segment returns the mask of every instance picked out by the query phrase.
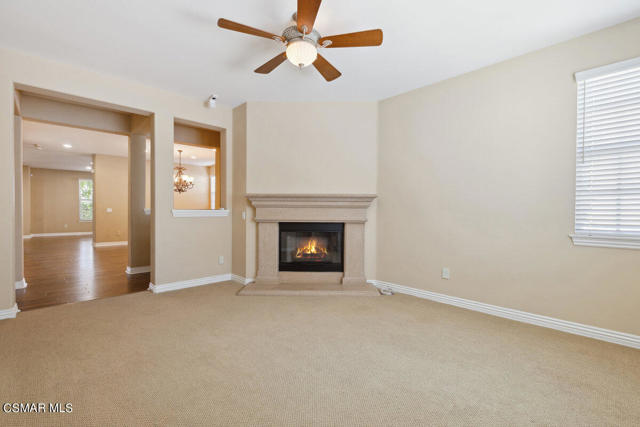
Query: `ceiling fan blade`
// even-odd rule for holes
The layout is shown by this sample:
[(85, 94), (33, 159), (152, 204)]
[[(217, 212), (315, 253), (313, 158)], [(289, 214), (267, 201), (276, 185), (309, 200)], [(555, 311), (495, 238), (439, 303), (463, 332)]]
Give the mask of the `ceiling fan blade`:
[(334, 67), (323, 57), (319, 53), (316, 60), (313, 65), (327, 81), (332, 81), (336, 79), (341, 76), (341, 73)]
[(323, 37), (318, 41), (321, 46), (326, 41), (331, 41), (331, 45), (325, 46), (328, 48), (357, 47), (374, 46), (378, 46), (382, 44), (383, 38), (383, 32), (379, 28), (374, 30), (370, 30), (331, 36)]
[(282, 51), (282, 53), (273, 58), (261, 66), (254, 70), (257, 73), (263, 74), (267, 74), (271, 72), (283, 62), (286, 60), (286, 53)]
[(303, 33), (303, 26), (307, 27), (305, 32), (307, 34), (311, 32), (322, 0), (298, 0), (297, 5), (297, 26), (299, 31)]
[(271, 39), (277, 38), (284, 42), (284, 37), (258, 29), (238, 23), (222, 18), (217, 21), (219, 27), (230, 30), (252, 35), (266, 38)]

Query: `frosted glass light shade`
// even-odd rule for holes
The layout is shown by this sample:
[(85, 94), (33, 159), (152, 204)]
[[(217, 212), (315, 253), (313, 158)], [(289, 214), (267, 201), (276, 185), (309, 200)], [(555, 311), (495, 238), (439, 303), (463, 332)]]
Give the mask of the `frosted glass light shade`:
[(297, 40), (289, 43), (286, 50), (286, 55), (289, 61), (296, 66), (302, 68), (310, 65), (317, 59), (317, 48), (310, 42), (303, 40)]

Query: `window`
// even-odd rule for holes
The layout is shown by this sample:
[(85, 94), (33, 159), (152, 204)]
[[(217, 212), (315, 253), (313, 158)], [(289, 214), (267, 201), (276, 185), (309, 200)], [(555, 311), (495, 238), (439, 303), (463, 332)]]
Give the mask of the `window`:
[(80, 221), (93, 221), (93, 180), (89, 179), (79, 179), (79, 217)]
[(224, 180), (221, 173), (224, 167), (224, 131), (185, 123), (177, 119), (174, 122), (173, 208), (172, 212), (175, 217), (203, 217), (226, 216), (230, 213), (224, 208)]
[(576, 182), (574, 243), (593, 246), (640, 248), (640, 58), (575, 74), (578, 85)]

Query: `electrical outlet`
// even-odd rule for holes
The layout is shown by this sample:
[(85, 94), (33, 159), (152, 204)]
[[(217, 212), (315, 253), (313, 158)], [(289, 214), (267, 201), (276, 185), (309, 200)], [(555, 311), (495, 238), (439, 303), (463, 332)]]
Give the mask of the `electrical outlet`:
[(222, 256), (219, 256), (218, 261), (220, 265), (224, 264), (224, 256), (220, 255)]
[(242, 219), (245, 220), (246, 220), (246, 211), (242, 211)]
[(108, 213), (112, 213), (113, 212), (112, 208), (106, 208), (106, 212)]
[(442, 270), (442, 279), (446, 279), (446, 280), (450, 279), (450, 271), (448, 267), (443, 267)]

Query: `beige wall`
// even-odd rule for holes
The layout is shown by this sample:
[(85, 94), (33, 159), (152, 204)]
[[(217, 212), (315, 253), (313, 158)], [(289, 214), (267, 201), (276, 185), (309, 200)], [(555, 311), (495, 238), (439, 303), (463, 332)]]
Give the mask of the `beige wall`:
[(79, 179), (93, 179), (92, 173), (47, 169), (31, 168), (31, 234), (47, 233), (80, 232), (92, 232), (92, 222), (84, 222), (79, 220)]
[[(313, 194), (350, 193), (376, 194), (377, 144), (377, 102), (345, 103), (282, 103), (248, 102), (246, 108), (246, 193), (309, 193)], [(376, 225), (376, 203), (369, 210), (369, 220), (366, 226), (365, 270), (369, 278), (375, 277)], [(255, 252), (256, 230), (252, 208), (247, 230), (246, 273), (248, 277), (255, 277)]]
[(151, 162), (147, 160), (146, 162), (145, 173), (145, 209), (150, 209), (151, 205)]
[[(636, 20), (383, 101), (380, 105), (378, 240), (377, 279), (539, 314), (640, 335), (640, 251), (573, 246), (568, 236), (573, 229), (576, 123), (576, 85), (572, 73), (640, 55), (640, 20)], [(451, 268), (451, 280), (441, 280), (441, 267)]]
[[(255, 240), (248, 242), (247, 237), (247, 228), (251, 222), (248, 215), (253, 212), (246, 196), (246, 147), (247, 105), (243, 104), (233, 109), (233, 189), (232, 212), (232, 228), (233, 232), (232, 255), (233, 260), (232, 273), (242, 277), (252, 277), (256, 270), (256, 260), (247, 258), (247, 246), (255, 247)], [(246, 274), (248, 270), (252, 272), (250, 275)], [(255, 259), (255, 250), (252, 251)]]
[(364, 103), (280, 103), (248, 102), (247, 107), (247, 193), (376, 193), (376, 170), (377, 106), (376, 102)]
[[(95, 243), (126, 241), (128, 234), (128, 158), (102, 155), (94, 155), (94, 204), (95, 234), (94, 239)], [(111, 208), (111, 212), (106, 211)]]
[[(199, 210), (206, 209), (211, 209), (211, 190), (210, 167), (191, 165), (184, 165), (187, 169), (185, 173), (194, 178), (194, 187), (190, 190), (184, 193), (180, 193), (174, 192), (174, 209), (195, 209)], [(173, 167), (178, 166), (176, 162)]]
[(129, 139), (128, 156), (128, 234), (128, 267), (146, 267), (150, 266), (150, 233), (151, 229), (150, 216), (145, 211), (147, 181), (146, 174), (146, 136), (139, 133), (137, 134), (132, 134)]
[(23, 209), (22, 213), (23, 219), (23, 235), (31, 235), (31, 168), (28, 166), (23, 166), (22, 170), (23, 172)]
[[(201, 99), (185, 97), (168, 91), (68, 64), (49, 60), (8, 49), (0, 49), (0, 98), (5, 100), (0, 105), (0, 174), (4, 174), (0, 188), (0, 199), (10, 201), (8, 208), (0, 219), (0, 240), (8, 243), (0, 247), (0, 309), (10, 308), (15, 304), (14, 273), (15, 243), (13, 238), (15, 223), (13, 208), (13, 135), (13, 95), (14, 85), (23, 90), (28, 88), (39, 92), (69, 94), (71, 99), (80, 101), (88, 99), (136, 114), (151, 115), (152, 153), (152, 235), (151, 239), (152, 269), (151, 281), (156, 284), (206, 277), (230, 272), (231, 240), (231, 217), (189, 218), (177, 218), (172, 216), (173, 121), (177, 117), (224, 131), (221, 135), (222, 150), (230, 161), (231, 147), (226, 141), (231, 139), (231, 109), (219, 103), (216, 109), (205, 108)], [(231, 186), (231, 169), (227, 168), (222, 171), (226, 184)], [(227, 261), (221, 265), (214, 261), (222, 254)], [(224, 195), (230, 207), (231, 191), (225, 191)]]
[(177, 143), (182, 143), (200, 145), (212, 147), (219, 147), (221, 140), (221, 133), (217, 131), (187, 125), (179, 123), (174, 123), (174, 138)]

